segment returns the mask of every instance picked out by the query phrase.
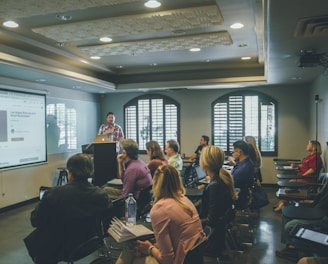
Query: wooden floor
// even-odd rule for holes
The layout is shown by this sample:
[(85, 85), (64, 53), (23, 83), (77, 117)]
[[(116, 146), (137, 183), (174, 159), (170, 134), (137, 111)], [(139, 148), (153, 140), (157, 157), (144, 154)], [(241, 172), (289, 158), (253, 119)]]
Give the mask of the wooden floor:
[[(275, 250), (283, 248), (285, 246), (280, 243), (281, 221), (281, 215), (272, 211), (272, 206), (278, 201), (275, 197), (276, 187), (265, 187), (270, 199), (270, 204), (260, 210), (260, 214), (256, 226), (253, 243), (243, 254), (238, 255), (232, 260), (228, 262), (221, 261), (220, 263), (227, 263), (274, 264), (290, 264), (295, 263), (283, 259), (275, 257)], [(1, 233), (0, 248), (0, 264), (31, 264), (33, 263), (26, 250), (22, 239), (27, 236), (33, 229), (30, 223), (30, 213), (37, 204), (33, 203), (25, 206), (7, 211), (0, 215), (0, 229)], [(92, 255), (74, 263), (78, 264), (86, 264), (91, 262), (91, 260), (95, 259), (96, 255)], [(211, 258), (205, 257), (205, 264), (218, 263), (215, 259)], [(112, 250), (113, 256), (114, 258), (121, 252), (116, 250)]]

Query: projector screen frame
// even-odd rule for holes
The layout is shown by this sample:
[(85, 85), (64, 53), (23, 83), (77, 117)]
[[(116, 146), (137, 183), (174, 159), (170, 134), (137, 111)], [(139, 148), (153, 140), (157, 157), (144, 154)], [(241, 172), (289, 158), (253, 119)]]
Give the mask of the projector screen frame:
[[(23, 89), (10, 89), (0, 86), (0, 111), (2, 116), (0, 132), (0, 153), (2, 157), (0, 161), (0, 171), (21, 168), (28, 166), (33, 166), (45, 164), (48, 162), (47, 146), (47, 126), (46, 101), (47, 103), (46, 93), (41, 91), (40, 93)], [(32, 121), (31, 126), (26, 127), (29, 121)], [(16, 103), (14, 105), (10, 103), (11, 100)], [(17, 160), (15, 160), (15, 154), (17, 154)], [(17, 142), (19, 145), (14, 146)]]

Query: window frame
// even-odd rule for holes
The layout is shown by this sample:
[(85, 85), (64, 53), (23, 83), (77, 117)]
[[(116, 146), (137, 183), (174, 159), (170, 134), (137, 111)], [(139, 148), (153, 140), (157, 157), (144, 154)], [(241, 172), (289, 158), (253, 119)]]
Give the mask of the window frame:
[[(165, 125), (166, 121), (165, 117), (165, 111), (166, 105), (175, 105), (177, 113), (177, 121), (176, 125), (177, 129), (177, 136), (176, 140), (180, 143), (180, 136), (181, 132), (180, 123), (180, 104), (175, 100), (171, 97), (159, 94), (147, 94), (138, 96), (128, 101), (123, 107), (123, 112), (124, 130), (127, 136), (128, 133), (127, 130), (127, 119), (126, 121), (127, 116), (126, 109), (133, 106), (136, 107), (135, 113), (136, 115), (136, 138), (131, 138), (138, 143), (139, 147), (139, 154), (147, 154), (146, 150), (141, 149), (139, 142), (139, 137), (140, 129), (139, 131), (138, 108), (138, 104), (139, 100), (149, 100), (149, 105), (150, 111), (151, 109), (151, 100), (155, 99), (159, 99), (163, 100), (163, 106), (162, 110), (163, 120), (163, 131), (165, 131)], [(164, 152), (166, 142), (173, 138), (166, 138), (165, 132), (163, 134), (163, 146), (161, 146)], [(150, 125), (150, 139), (148, 140), (153, 140), (151, 130), (152, 132), (152, 128)], [(151, 119), (152, 111), (149, 112), (150, 118), (149, 122), (152, 123), (152, 117)], [(142, 148), (146, 148), (143, 145)]]
[[(254, 91), (247, 90), (243, 91), (237, 91), (225, 94), (214, 100), (211, 105), (211, 129), (212, 145), (215, 141), (215, 135), (214, 131), (215, 127), (214, 112), (214, 107), (219, 103), (224, 103), (224, 102), (228, 105), (227, 116), (227, 131), (229, 128), (229, 122), (228, 118), (229, 114), (229, 96), (241, 96), (243, 99), (243, 104), (245, 101), (245, 96), (258, 96), (258, 141), (257, 143), (262, 156), (272, 157), (277, 156), (278, 152), (278, 104), (276, 100), (270, 96), (266, 94), (260, 92)], [(271, 101), (274, 105), (274, 112), (275, 132), (273, 137), (275, 145), (273, 151), (265, 151), (261, 150), (261, 116), (262, 112), (261, 105), (262, 102), (266, 102), (266, 106)], [(229, 132), (227, 132), (227, 149), (223, 149), (226, 155), (230, 155), (230, 151), (229, 146), (231, 145), (229, 139)], [(244, 134), (245, 128), (245, 109), (243, 105), (242, 120), (242, 128)]]

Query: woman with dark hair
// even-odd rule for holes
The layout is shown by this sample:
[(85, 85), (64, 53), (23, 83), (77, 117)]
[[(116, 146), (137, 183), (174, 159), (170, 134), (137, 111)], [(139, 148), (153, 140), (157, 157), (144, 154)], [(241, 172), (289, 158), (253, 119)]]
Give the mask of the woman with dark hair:
[(168, 162), (165, 156), (163, 151), (157, 141), (150, 141), (146, 143), (146, 147), (147, 155), (149, 156), (150, 160), (150, 161), (147, 165), (150, 170), (152, 176), (152, 178), (156, 170), (159, 166), (166, 165), (168, 164)]
[(260, 181), (261, 183), (262, 181), (261, 169), (262, 165), (262, 159), (261, 154), (256, 143), (256, 141), (254, 137), (252, 136), (246, 136), (243, 138), (245, 142), (249, 143), (251, 148), (252, 148), (250, 152), (250, 157), (252, 160), (254, 164), (255, 170), (255, 179)]

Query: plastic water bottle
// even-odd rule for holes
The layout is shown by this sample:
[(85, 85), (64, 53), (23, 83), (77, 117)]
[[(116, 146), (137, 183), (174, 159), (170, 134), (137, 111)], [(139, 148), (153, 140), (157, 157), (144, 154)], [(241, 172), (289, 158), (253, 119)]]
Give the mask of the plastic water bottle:
[(136, 201), (134, 198), (132, 193), (129, 193), (129, 194), (126, 200), (125, 201), (125, 212), (126, 224), (131, 226), (136, 224), (136, 220), (137, 206)]

